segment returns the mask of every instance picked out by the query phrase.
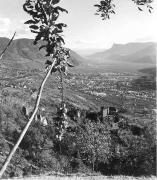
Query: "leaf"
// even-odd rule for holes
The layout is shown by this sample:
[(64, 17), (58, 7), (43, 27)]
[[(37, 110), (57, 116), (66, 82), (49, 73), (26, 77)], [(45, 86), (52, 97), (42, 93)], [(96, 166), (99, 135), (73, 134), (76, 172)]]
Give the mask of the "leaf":
[(39, 29), (39, 27), (35, 25), (32, 25), (28, 27), (30, 27), (30, 28), (35, 30)]
[(38, 41), (41, 40), (42, 36), (42, 33), (39, 32), (37, 36), (35, 37), (34, 44), (37, 44)]
[(25, 24), (37, 24), (37, 22), (33, 20), (29, 20), (24, 23)]
[(64, 39), (60, 36), (57, 38), (57, 42), (62, 42), (64, 45), (65, 43)]
[(70, 67), (74, 67), (74, 65), (73, 65), (68, 62), (67, 61), (67, 65)]
[(144, 11), (139, 7), (137, 8), (141, 11)]
[(57, 33), (62, 33), (64, 31), (62, 30), (58, 30), (57, 28), (53, 31), (55, 35)]
[(149, 9), (150, 14), (151, 12), (151, 10)]
[(51, 75), (52, 73), (57, 71), (57, 68), (55, 67), (53, 67), (51, 71)]
[(32, 9), (33, 8), (35, 7), (31, 5), (29, 6), (28, 7)]
[(40, 32), (32, 30), (30, 31), (33, 33), (39, 34), (38, 33)]
[(115, 11), (111, 10), (111, 13), (115, 14)]
[(33, 41), (33, 45), (36, 45), (37, 43), (37, 41)]
[(54, 5), (60, 2), (60, 0), (52, 0), (52, 4), (54, 4)]
[(55, 25), (57, 28), (62, 29), (62, 27), (67, 27), (67, 25), (63, 23), (59, 23)]
[(97, 7), (101, 8), (101, 5), (96, 4), (96, 5), (93, 6)]
[(138, 4), (140, 5), (144, 5), (146, 4), (142, 2), (140, 3)]
[(44, 63), (47, 65), (52, 65), (52, 62), (48, 60)]
[(68, 13), (69, 12), (65, 9), (58, 6), (55, 8), (57, 11), (59, 10), (63, 12), (64, 12)]
[(46, 47), (46, 52), (47, 52), (46, 56), (49, 56), (54, 53), (54, 51), (56, 44), (54, 43), (52, 44), (48, 44)]

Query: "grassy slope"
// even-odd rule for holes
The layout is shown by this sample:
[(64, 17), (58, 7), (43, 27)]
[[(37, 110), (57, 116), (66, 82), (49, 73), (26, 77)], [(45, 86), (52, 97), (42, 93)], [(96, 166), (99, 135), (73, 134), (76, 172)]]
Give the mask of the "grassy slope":
[[(5, 118), (7, 119), (7, 123), (10, 124), (10, 128), (17, 129), (19, 128), (18, 124), (19, 123), (15, 124), (16, 115), (17, 117), (16, 112), (18, 112), (22, 109), (18, 108), (21, 107), (26, 104), (32, 105), (32, 102), (34, 105), (34, 100), (30, 97), (31, 93), (29, 92), (26, 93), (25, 90), (12, 88), (8, 87), (10, 88), (3, 88), (7, 90), (8, 90), (9, 95), (5, 97), (3, 95), (2, 97), (0, 105), (3, 106), (3, 110), (7, 110), (5, 114), (9, 115)], [(66, 96), (67, 101), (73, 105), (78, 106), (81, 108), (86, 109), (90, 107), (91, 108), (96, 109), (96, 107), (102, 103), (104, 104), (104, 101), (100, 99), (96, 101), (92, 95), (88, 95), (75, 89), (73, 90), (69, 88), (69, 90), (67, 87)], [(55, 105), (60, 103), (59, 92), (57, 89), (57, 83), (54, 83), (50, 77), (49, 81), (51, 84), (47, 83), (46, 87), (44, 89), (44, 93), (42, 97), (41, 106), (46, 106), (46, 111), (52, 111), (52, 105), (57, 106)], [(71, 177), (64, 177), (46, 176), (42, 176), (44, 177), (40, 177), (26, 178), (29, 179), (116, 179), (128, 179), (125, 177), (117, 177), (119, 176), (113, 177), (106, 177), (102, 176), (94, 177), (79, 177), (75, 176)], [(33, 81), (33, 85), (29, 85), (33, 88), (36, 86), (37, 90), (41, 80), (42, 80), (42, 75), (41, 77), (39, 73), (36, 77), (32, 77)], [(14, 80), (9, 80), (10, 81), (14, 81), (16, 85), (18, 81), (29, 83), (31, 81), (25, 77), (25, 78), (19, 80), (15, 78)], [(16, 68), (20, 64), (16, 60), (15, 64)], [(10, 66), (12, 64), (9, 60), (5, 63), (7, 63), (10, 62)], [(26, 67), (28, 65), (29, 67), (29, 63), (25, 63)], [(8, 112), (8, 106), (9, 107), (10, 115)], [(129, 178), (133, 179), (132, 177), (128, 177), (129, 180)], [(24, 60), (28, 61), (28, 58)], [(20, 66), (23, 67), (23, 64)], [(36, 64), (33, 66), (36, 67)], [(145, 178), (141, 178), (141, 180), (143, 179)], [(17, 105), (17, 107), (14, 106)], [(24, 121), (21, 122), (24, 123)]]
[[(48, 59), (52, 59), (49, 57), (45, 57), (46, 52), (43, 50), (39, 51), (39, 49), (40, 45), (34, 46), (33, 44), (33, 40), (31, 39), (18, 39), (14, 40), (8, 49), (3, 58), (5, 61), (2, 63), (8, 67), (16, 68), (29, 69), (36, 69), (41, 68), (43, 67), (45, 62)], [(72, 64), (76, 66), (80, 64), (84, 59), (79, 55), (73, 51), (71, 49), (70, 52), (71, 56), (69, 60)], [(9, 39), (0, 37), (0, 53), (3, 49), (3, 47), (5, 47), (9, 40)]]
[(15, 178), (13, 179), (22, 180), (156, 180), (157, 178), (157, 177), (153, 176), (149, 177), (140, 177), (124, 176), (84, 176), (86, 177), (77, 176), (73, 175), (75, 176), (60, 176), (62, 177), (54, 176), (39, 176), (41, 177), (37, 176), (30, 177), (20, 178)]

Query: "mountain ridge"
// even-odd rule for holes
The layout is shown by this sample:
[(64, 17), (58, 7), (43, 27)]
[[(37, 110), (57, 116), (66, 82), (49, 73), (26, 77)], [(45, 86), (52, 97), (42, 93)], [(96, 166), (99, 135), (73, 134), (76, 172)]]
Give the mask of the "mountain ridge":
[[(47, 59), (52, 59), (49, 57), (45, 57), (46, 52), (44, 51), (46, 50), (40, 50), (39, 52), (40, 43), (37, 45), (33, 45), (33, 39), (21, 38), (22, 39), (17, 39), (13, 40), (13, 41), (7, 50), (3, 57), (3, 61), (7, 64), (7, 62), (13, 66), (18, 66), (21, 68), (27, 69), (28, 68), (41, 68)], [(71, 56), (69, 60), (74, 66), (77, 66), (81, 64), (84, 59), (80, 55), (75, 52), (71, 50), (70, 49), (70, 54)], [(10, 38), (0, 37), (0, 52), (2, 52), (8, 43)]]
[[(76, 67), (71, 70), (77, 72), (95, 72), (118, 71), (122, 72), (123, 71), (136, 71), (136, 70), (148, 67), (154, 67), (156, 60), (156, 52), (155, 47), (157, 43), (150, 42), (146, 43), (137, 43), (117, 44), (113, 44), (112, 47), (101, 52), (95, 53), (87, 58), (82, 58), (79, 54), (72, 50), (70, 52), (71, 58), (69, 59), (70, 63)], [(46, 53), (43, 49), (39, 51), (40, 43), (37, 46), (33, 45), (33, 39), (21, 38), (23, 39), (15, 39), (11, 44), (3, 57), (1, 64), (3, 63), (4, 66), (12, 68), (25, 69), (42, 69), (44, 66), (46, 60), (51, 58), (49, 57), (43, 57)], [(0, 51), (1, 53), (9, 41), (9, 39), (4, 37), (0, 37)], [(128, 69), (124, 69), (125, 66)], [(95, 66), (95, 64), (98, 65), (99, 66)]]
[[(128, 61), (136, 63), (141, 62), (151, 63), (154, 64), (155, 62), (156, 53), (155, 46), (156, 48), (156, 43), (151, 42), (147, 42), (143, 43), (140, 42), (136, 43), (118, 44), (112, 44), (114, 45), (110, 48), (104, 51), (97, 53), (95, 53), (87, 57), (88, 59), (95, 60), (95, 59), (102, 63), (108, 60), (117, 61)], [(145, 59), (143, 62), (141, 61), (144, 59)], [(147, 60), (148, 58), (148, 62)]]

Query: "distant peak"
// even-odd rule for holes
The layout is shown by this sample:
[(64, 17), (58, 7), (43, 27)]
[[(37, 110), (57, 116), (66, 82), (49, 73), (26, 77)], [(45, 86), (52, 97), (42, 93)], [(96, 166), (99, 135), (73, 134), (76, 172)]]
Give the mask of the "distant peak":
[(112, 48), (120, 46), (124, 45), (123, 44), (113, 43)]
[(121, 44), (117, 43), (113, 43), (112, 47), (122, 46), (129, 45), (145, 45), (143, 44), (152, 45), (157, 43), (154, 42), (130, 42), (123, 44), (124, 43)]

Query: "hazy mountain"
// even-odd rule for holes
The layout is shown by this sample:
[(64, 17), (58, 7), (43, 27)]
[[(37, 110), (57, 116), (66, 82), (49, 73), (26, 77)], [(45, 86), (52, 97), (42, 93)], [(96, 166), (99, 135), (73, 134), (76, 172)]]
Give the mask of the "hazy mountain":
[(132, 91), (133, 90), (156, 90), (156, 67), (150, 67), (152, 68), (147, 68), (141, 69), (138, 71), (142, 73), (141, 76), (136, 79), (133, 80), (131, 84)]
[(115, 44), (109, 49), (102, 52), (96, 53), (90, 56), (88, 56), (88, 59), (93, 60), (97, 60), (97, 62), (102, 63), (108, 61), (121, 61), (139, 63), (147, 63), (154, 64), (156, 60), (156, 44), (154, 43), (148, 42), (146, 43), (130, 43), (122, 45), (123, 44)]
[[(12, 44), (11, 44), (3, 57), (3, 60), (4, 64), (10, 64), (10, 66), (13, 66), (17, 68), (41, 68), (45, 62), (45, 60), (49, 59), (49, 57), (45, 57), (45, 51), (43, 50), (39, 51), (39, 46), (41, 45), (33, 45), (33, 40), (31, 39), (27, 39), (23, 38), (25, 39), (17, 39), (12, 42)], [(73, 51), (71, 50), (70, 52), (71, 56), (70, 61), (72, 64), (76, 66), (80, 64), (83, 60), (83, 58)], [(4, 48), (7, 44), (9, 41), (9, 39), (7, 38), (0, 37), (0, 52), (2, 52)]]
[(74, 51), (81, 55), (81, 56), (86, 58), (87, 57), (95, 53), (101, 52), (104, 51), (104, 48), (85, 48), (83, 49), (74, 49)]
[(85, 61), (83, 57), (76, 53), (75, 51), (71, 50), (70, 49), (70, 54), (71, 58), (70, 58), (73, 64), (77, 66), (78, 65), (79, 65)]
[[(70, 70), (77, 72), (97, 72), (116, 71), (120, 72), (127, 71), (135, 71), (143, 68), (150, 67), (154, 66), (156, 58), (155, 59), (156, 54), (155, 49), (155, 43), (129, 43), (124, 45), (118, 44), (114, 44), (110, 49), (88, 56), (88, 59), (85, 59), (78, 54), (72, 50), (70, 51), (71, 57), (70, 62), (75, 65), (75, 67)], [(15, 39), (9, 47), (3, 58), (3, 64), (11, 68), (34, 69), (43, 68), (45, 61), (50, 58), (44, 57), (45, 53), (44, 50), (39, 51), (38, 46), (33, 45), (33, 39)], [(9, 41), (9, 39), (0, 37), (0, 53)], [(93, 65), (97, 63), (97, 66)]]
[(156, 67), (150, 67), (152, 68), (147, 68), (141, 69), (138, 71), (149, 75), (151, 75), (155, 77), (156, 77)]

